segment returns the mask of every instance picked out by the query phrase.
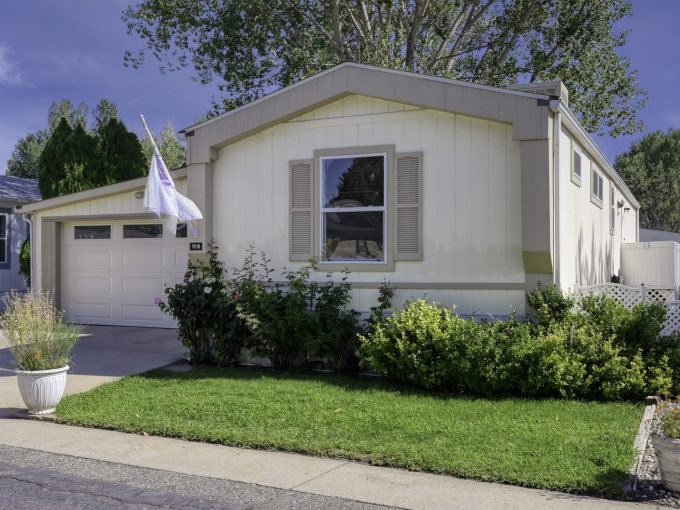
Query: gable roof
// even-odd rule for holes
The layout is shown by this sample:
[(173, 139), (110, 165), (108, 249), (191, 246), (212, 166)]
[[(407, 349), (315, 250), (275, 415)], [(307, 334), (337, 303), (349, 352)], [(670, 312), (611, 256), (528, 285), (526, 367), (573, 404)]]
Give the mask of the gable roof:
[(38, 181), (34, 179), (21, 178), (12, 176), (0, 175), (0, 200), (5, 201), (21, 203), (28, 203), (37, 201), (41, 199), (41, 195), (39, 190)]
[(220, 148), (240, 140), (272, 126), (286, 121), (342, 98), (352, 95), (361, 95), (423, 108), (465, 115), (513, 125), (513, 137), (517, 140), (548, 139), (550, 96), (528, 92), (486, 86), (460, 81), (348, 62), (341, 64), (218, 116), (182, 130), (186, 137), (187, 153), (187, 164), (205, 163), (216, 159), (216, 151)]
[(639, 203), (592, 138), (581, 125), (566, 103), (566, 89), (560, 84), (559, 97), (521, 90), (495, 87), (350, 62), (346, 62), (324, 71), (211, 119), (188, 127), (179, 132), (185, 134), (187, 165), (217, 161), (219, 149), (280, 123), (287, 121), (350, 95), (360, 95), (430, 109), (512, 124), (513, 140), (549, 139), (550, 112), (559, 110), (563, 114), (563, 122), (574, 134), (609, 177), (614, 180), (632, 205), (639, 209)]

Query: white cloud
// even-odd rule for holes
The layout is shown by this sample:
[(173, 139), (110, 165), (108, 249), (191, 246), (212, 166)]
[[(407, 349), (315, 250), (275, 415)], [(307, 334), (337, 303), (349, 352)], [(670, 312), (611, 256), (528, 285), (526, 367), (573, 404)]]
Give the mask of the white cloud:
[(10, 84), (17, 85), (22, 83), (22, 79), (18, 67), (10, 60), (10, 53), (8, 47), (0, 44), (0, 84)]

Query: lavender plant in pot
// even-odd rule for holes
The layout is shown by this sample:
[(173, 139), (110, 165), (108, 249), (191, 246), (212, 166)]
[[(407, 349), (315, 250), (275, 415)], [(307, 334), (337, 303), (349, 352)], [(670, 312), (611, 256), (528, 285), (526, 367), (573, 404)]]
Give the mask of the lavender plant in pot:
[(63, 313), (55, 308), (51, 295), (33, 292), (24, 294), (13, 293), (3, 299), (5, 309), (0, 323), (16, 363), (16, 371), (19, 389), (29, 414), (39, 415), (52, 413), (63, 396), (71, 354), (81, 331), (81, 326), (68, 324), (63, 321)]

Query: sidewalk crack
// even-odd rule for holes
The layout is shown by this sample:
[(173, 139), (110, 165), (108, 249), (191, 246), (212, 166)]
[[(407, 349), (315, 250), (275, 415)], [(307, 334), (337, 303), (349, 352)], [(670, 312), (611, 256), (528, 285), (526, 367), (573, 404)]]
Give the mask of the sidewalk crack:
[(296, 490), (300, 487), (308, 483), (328, 474), (338, 469), (351, 463), (350, 461), (346, 461), (337, 466), (334, 467), (307, 480), (289, 488), (288, 490)]

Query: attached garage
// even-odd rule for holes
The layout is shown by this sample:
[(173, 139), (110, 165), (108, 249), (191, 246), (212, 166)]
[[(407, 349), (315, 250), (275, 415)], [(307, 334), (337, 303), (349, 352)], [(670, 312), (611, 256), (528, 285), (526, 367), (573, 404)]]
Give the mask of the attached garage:
[[(162, 221), (147, 212), (143, 207), (143, 193), (146, 179), (142, 178), (24, 206), (21, 210), (32, 223), (32, 271), (34, 287), (53, 292), (58, 306), (64, 310), (67, 320), (84, 324), (159, 327), (175, 328), (176, 324), (172, 318), (162, 312), (155, 303), (156, 298), (164, 297), (164, 289), (182, 281), (187, 265), (190, 243), (198, 241), (192, 236), (203, 227), (199, 224), (189, 233), (186, 224), (179, 224), (175, 234), (166, 231)], [(172, 172), (178, 191), (185, 193), (187, 185), (185, 169)]]

